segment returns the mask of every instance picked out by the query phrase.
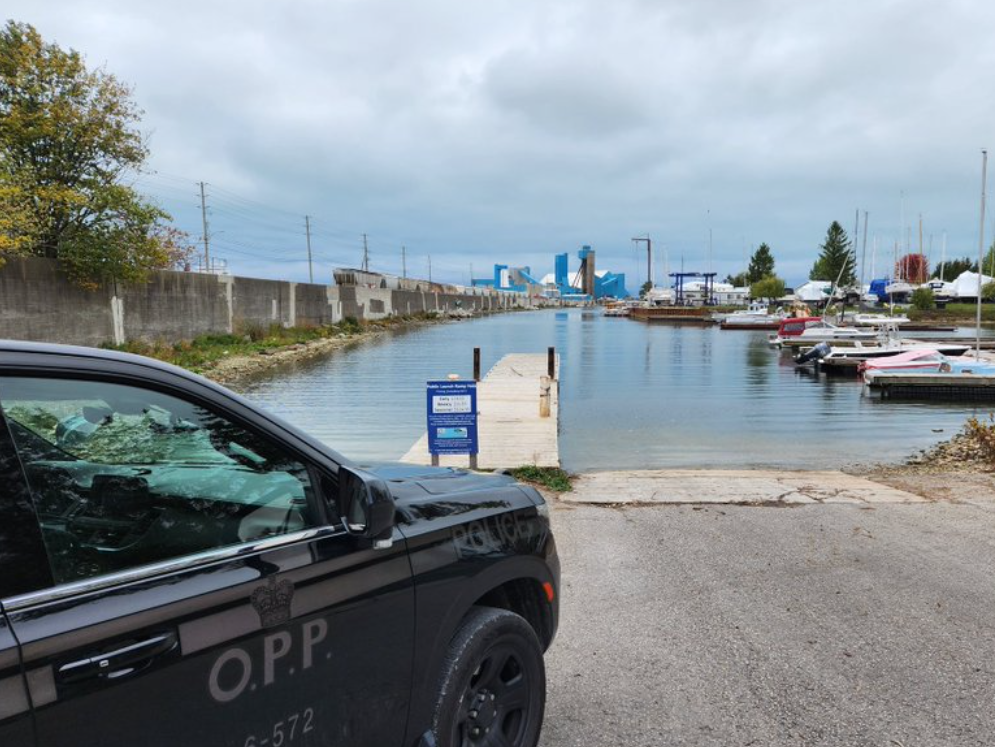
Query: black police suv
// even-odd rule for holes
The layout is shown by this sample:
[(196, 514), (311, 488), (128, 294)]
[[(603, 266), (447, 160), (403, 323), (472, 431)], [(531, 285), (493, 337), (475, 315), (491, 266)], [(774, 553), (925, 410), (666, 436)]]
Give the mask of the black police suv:
[(131, 747), (463, 746), (531, 747), (538, 741), (545, 701), (544, 651), (553, 639), (558, 620), (559, 566), (545, 502), (537, 492), (504, 476), (398, 465), (360, 468), (306, 435), (205, 379), (148, 359), (101, 350), (0, 341), (0, 746)]

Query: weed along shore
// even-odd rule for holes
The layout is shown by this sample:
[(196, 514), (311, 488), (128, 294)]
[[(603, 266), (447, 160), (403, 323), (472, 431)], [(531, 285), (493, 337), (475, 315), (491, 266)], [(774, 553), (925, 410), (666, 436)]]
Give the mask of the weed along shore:
[(131, 341), (121, 345), (105, 346), (113, 349), (147, 356), (188, 369), (224, 385), (236, 387), (243, 380), (280, 365), (315, 357), (381, 336), (392, 330), (454, 322), (474, 318), (470, 314), (448, 315), (427, 312), (366, 321), (348, 317), (336, 324), (312, 327), (287, 327), (273, 325), (266, 329), (254, 327), (237, 334), (210, 334), (175, 343)]

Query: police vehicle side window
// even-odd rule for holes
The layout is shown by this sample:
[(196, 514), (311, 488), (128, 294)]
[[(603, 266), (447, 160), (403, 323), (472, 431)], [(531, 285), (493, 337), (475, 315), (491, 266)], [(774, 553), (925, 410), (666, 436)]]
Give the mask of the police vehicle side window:
[(29, 484), (56, 584), (123, 570), (199, 552), (295, 532), (316, 524), (309, 508), (311, 485), (306, 467), (266, 439), (194, 403), (147, 389), (105, 382), (25, 377), (0, 378), (0, 402)]

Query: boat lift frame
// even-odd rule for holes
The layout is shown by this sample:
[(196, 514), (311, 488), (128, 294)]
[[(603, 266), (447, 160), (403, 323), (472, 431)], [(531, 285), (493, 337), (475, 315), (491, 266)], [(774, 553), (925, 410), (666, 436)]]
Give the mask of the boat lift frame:
[(696, 278), (704, 278), (704, 305), (709, 306), (713, 306), (717, 304), (714, 292), (714, 284), (717, 273), (713, 272), (708, 273), (692, 272), (675, 272), (668, 275), (674, 279), (675, 301), (676, 305), (685, 305), (685, 296), (684, 283), (685, 279)]

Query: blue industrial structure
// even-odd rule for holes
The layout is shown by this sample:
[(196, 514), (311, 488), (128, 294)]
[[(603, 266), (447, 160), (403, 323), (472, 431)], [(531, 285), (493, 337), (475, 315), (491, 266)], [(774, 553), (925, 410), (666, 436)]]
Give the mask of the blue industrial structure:
[(494, 265), (493, 279), (472, 279), (472, 285), (492, 287), (498, 290), (527, 292), (531, 290), (548, 295), (554, 295), (567, 300), (587, 300), (605, 298), (624, 298), (630, 295), (625, 286), (625, 273), (595, 272), (595, 251), (586, 244), (577, 253), (582, 265), (574, 276), (570, 278), (568, 253), (555, 255), (552, 281), (536, 279), (529, 267), (512, 267), (500, 264)]

